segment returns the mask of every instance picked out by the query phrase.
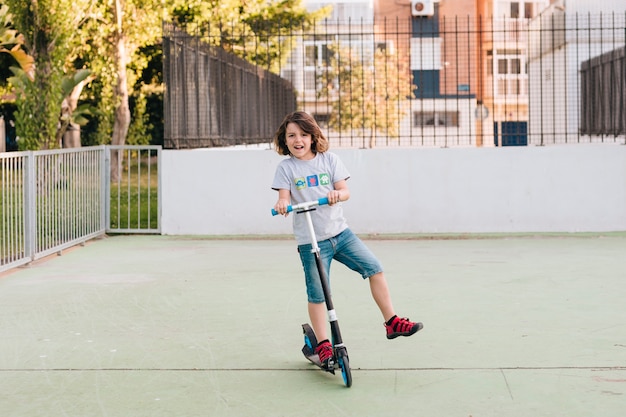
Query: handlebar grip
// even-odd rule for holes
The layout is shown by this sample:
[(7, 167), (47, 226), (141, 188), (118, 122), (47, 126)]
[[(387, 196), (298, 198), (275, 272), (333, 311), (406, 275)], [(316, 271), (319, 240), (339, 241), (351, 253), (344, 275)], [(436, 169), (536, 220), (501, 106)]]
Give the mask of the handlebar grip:
[[(293, 211), (293, 207), (294, 206), (291, 205), (287, 206), (287, 213)], [(276, 210), (272, 208), (271, 210), (272, 216), (275, 216), (279, 214)]]
[[(295, 209), (299, 209), (301, 208), (305, 209), (308, 208), (313, 207), (316, 205), (327, 205), (329, 202), (327, 197), (323, 197), (325, 198), (321, 198), (316, 201), (311, 201), (299, 204), (299, 205), (292, 206), (292, 205), (287, 206), (287, 213), (291, 212)], [(271, 211), (272, 216), (275, 216), (279, 214), (276, 210), (272, 208)]]
[(322, 198), (318, 199), (318, 205), (327, 205), (329, 202), (327, 197)]

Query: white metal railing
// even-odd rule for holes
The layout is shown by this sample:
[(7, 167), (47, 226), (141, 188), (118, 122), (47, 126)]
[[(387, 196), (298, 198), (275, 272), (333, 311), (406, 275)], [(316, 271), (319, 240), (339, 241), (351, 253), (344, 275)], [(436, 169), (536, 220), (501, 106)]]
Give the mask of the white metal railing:
[(106, 207), (106, 215), (107, 233), (160, 233), (161, 201), (161, 188), (159, 171), (161, 155), (161, 146), (123, 145), (125, 146), (107, 146), (106, 170), (111, 174), (106, 176), (110, 182), (106, 188), (107, 194), (105, 201)]
[(160, 233), (160, 184), (158, 168), (162, 148), (156, 146), (97, 146), (81, 148), (56, 150), (0, 153), (0, 272), (28, 263), (107, 233)]

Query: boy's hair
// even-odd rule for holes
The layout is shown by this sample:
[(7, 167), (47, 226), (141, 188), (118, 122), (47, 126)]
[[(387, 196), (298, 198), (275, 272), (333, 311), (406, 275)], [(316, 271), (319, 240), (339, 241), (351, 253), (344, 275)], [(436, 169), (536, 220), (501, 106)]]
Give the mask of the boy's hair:
[(286, 128), (289, 123), (294, 123), (298, 125), (302, 131), (311, 135), (312, 140), (311, 149), (313, 153), (321, 153), (326, 152), (329, 148), (329, 142), (322, 132), (319, 126), (313, 117), (307, 113), (302, 111), (296, 111), (287, 115), (276, 132), (273, 139), (275, 150), (281, 155), (290, 155), (288, 147), (286, 143)]

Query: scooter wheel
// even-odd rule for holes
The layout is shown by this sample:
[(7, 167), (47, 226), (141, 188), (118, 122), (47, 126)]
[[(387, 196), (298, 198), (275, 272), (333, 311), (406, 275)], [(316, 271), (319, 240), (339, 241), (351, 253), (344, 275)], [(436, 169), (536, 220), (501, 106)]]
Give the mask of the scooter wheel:
[(346, 351), (344, 350), (339, 352), (337, 360), (345, 383), (346, 387), (351, 387), (352, 383), (351, 369), (350, 368), (349, 359)]

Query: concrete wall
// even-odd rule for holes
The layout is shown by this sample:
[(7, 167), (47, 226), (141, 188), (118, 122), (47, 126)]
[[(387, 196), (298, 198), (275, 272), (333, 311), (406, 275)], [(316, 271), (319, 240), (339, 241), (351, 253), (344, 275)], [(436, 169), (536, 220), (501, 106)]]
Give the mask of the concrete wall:
[[(352, 198), (344, 204), (345, 213), (353, 230), (358, 233), (452, 233), (626, 231), (626, 146), (593, 144), (545, 147), (335, 150), (351, 172), (350, 186)], [(291, 218), (271, 217), (270, 212), (278, 194), (270, 188), (275, 168), (281, 157), (271, 150), (218, 150), (164, 150), (162, 162), (162, 178), (163, 206), (162, 229), (164, 234), (178, 235), (291, 234)]]

